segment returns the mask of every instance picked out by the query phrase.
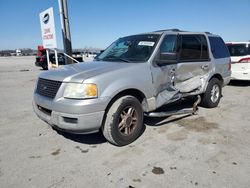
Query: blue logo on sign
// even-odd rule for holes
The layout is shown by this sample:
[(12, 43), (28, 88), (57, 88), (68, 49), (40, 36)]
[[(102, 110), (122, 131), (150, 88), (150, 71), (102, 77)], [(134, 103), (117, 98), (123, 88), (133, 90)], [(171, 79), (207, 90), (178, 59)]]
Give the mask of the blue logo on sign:
[(43, 18), (44, 25), (45, 23), (46, 25), (49, 21), (49, 15), (50, 14), (46, 13)]

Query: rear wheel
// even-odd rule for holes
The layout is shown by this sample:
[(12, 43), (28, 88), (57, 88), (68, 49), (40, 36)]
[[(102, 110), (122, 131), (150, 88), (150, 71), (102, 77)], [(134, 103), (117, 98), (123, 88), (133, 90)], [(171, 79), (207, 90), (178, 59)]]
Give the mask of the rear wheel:
[(108, 111), (106, 115), (106, 117), (103, 128), (103, 134), (106, 139), (111, 143), (118, 146), (123, 146), (131, 143), (137, 139), (141, 134), (143, 129), (144, 124), (143, 123), (143, 112), (142, 107), (140, 103), (135, 97), (131, 96), (123, 96), (114, 102)]
[(220, 101), (222, 90), (222, 85), (221, 81), (216, 78), (212, 78), (209, 82), (206, 91), (202, 97), (201, 104), (201, 106), (209, 108), (212, 108), (217, 107)]

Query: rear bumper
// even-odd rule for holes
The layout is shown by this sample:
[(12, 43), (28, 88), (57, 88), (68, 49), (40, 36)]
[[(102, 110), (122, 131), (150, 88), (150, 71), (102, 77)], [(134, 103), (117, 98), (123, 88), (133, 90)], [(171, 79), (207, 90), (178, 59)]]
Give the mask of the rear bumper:
[(250, 80), (250, 69), (242, 71), (232, 71), (231, 80)]

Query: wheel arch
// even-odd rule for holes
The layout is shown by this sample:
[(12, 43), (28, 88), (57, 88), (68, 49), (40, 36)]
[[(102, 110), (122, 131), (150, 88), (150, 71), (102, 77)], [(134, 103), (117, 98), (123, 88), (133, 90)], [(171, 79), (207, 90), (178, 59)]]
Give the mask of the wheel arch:
[(145, 102), (147, 101), (143, 99), (147, 99), (146, 98), (145, 94), (141, 91), (137, 89), (133, 88), (129, 88), (131, 89), (126, 89), (121, 91), (114, 95), (110, 101), (109, 102), (105, 110), (105, 113), (103, 118), (102, 125), (103, 127), (106, 117), (106, 115), (108, 111), (114, 102), (121, 97), (128, 95), (132, 96), (136, 98), (141, 103), (145, 101)]
[(106, 113), (110, 107), (114, 102), (115, 101), (119, 98), (123, 96), (130, 95), (138, 99), (141, 104), (146, 97), (145, 94), (141, 91), (137, 89), (133, 88), (129, 88), (131, 89), (126, 89), (121, 91), (114, 95), (114, 96), (110, 101), (107, 106), (105, 110)]
[(124, 96), (129, 95), (134, 97), (140, 101), (138, 102), (142, 103), (144, 100), (145, 102), (147, 101), (143, 99), (147, 99), (146, 98), (145, 94), (141, 91), (137, 89), (133, 88), (129, 88), (131, 89), (126, 89), (119, 92), (113, 96), (113, 97), (109, 102), (105, 110), (105, 112), (102, 120), (102, 124), (100, 130), (102, 130), (103, 132), (105, 122), (107, 117), (107, 113), (114, 102), (118, 99)]
[(224, 82), (224, 81), (223, 77), (218, 73), (214, 74), (209, 80), (209, 81), (214, 78), (217, 78), (220, 82), (221, 80), (222, 86)]

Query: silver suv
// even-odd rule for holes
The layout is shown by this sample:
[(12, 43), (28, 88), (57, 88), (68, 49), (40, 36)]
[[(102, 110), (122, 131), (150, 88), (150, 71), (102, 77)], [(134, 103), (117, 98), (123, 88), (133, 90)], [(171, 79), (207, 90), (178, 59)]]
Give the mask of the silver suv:
[(217, 106), (221, 97), (222, 87), (228, 83), (230, 79), (230, 56), (227, 47), (223, 41), (219, 36), (206, 32), (203, 33), (182, 31), (176, 30), (164, 30), (124, 37), (119, 39), (113, 43), (92, 62), (67, 65), (54, 70), (43, 72), (39, 76), (35, 90), (33, 104), (35, 113), (43, 120), (55, 128), (64, 131), (74, 133), (91, 133), (101, 130), (107, 140), (113, 144), (121, 146), (132, 142), (139, 137), (144, 127), (143, 119), (146, 112), (151, 112), (166, 104), (179, 100), (183, 97), (201, 95), (201, 105), (205, 107), (212, 108)]

